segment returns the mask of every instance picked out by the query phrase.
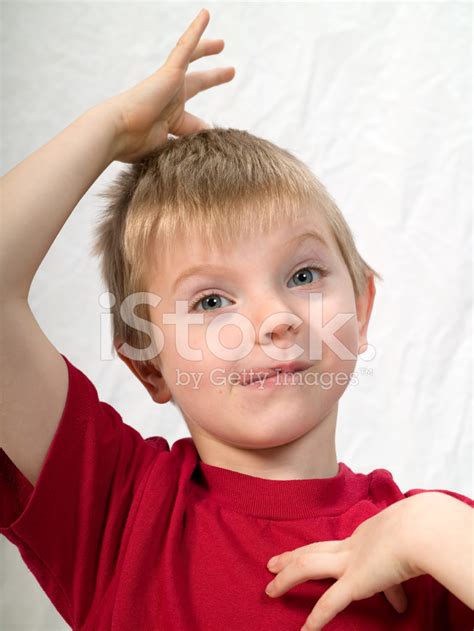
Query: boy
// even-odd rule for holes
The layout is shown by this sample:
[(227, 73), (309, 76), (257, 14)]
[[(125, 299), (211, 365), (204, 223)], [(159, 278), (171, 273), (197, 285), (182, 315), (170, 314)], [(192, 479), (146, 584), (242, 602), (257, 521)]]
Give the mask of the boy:
[[(200, 40), (210, 18), (205, 10), (198, 15), (158, 71), (129, 90), (94, 107), (3, 178), (4, 231), (2, 245), (3, 350), (6, 379), (0, 458), (2, 500), (0, 531), (14, 544), (61, 615), (74, 629), (204, 629), (467, 629), (472, 627), (472, 500), (453, 492), (401, 492), (386, 469), (359, 475), (337, 460), (334, 441), (338, 401), (349, 382), (359, 353), (365, 349), (377, 274), (358, 254), (348, 227), (326, 191), (291, 154), (239, 130), (214, 130), (184, 110), (185, 101), (201, 90), (232, 80), (232, 68), (185, 74), (192, 60), (222, 51), (223, 40)], [(27, 305), (28, 289), (38, 266), (75, 204), (112, 160), (134, 164), (107, 193), (111, 203), (98, 230), (94, 251), (102, 256), (102, 274), (116, 302), (113, 308), (114, 344), (119, 355), (159, 404), (172, 400), (181, 410), (192, 435), (169, 446), (162, 436), (144, 439), (99, 397), (91, 381), (44, 337)], [(168, 133), (182, 137), (168, 142)]]

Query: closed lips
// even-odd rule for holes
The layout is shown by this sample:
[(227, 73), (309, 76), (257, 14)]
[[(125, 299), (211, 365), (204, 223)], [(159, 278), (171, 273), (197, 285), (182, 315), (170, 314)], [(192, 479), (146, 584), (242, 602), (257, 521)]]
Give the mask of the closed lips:
[(298, 361), (300, 362), (291, 362), (286, 364), (276, 365), (272, 367), (253, 368), (244, 370), (241, 374), (241, 378), (240, 381), (242, 385), (247, 385), (255, 381), (275, 376), (279, 372), (291, 372), (291, 373), (303, 371), (310, 367), (312, 364), (308, 362)]

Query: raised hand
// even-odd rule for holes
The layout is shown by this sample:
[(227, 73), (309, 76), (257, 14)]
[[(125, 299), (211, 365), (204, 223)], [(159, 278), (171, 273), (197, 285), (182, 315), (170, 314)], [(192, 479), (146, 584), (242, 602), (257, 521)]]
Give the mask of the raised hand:
[(229, 67), (187, 73), (188, 65), (199, 58), (220, 53), (224, 47), (224, 41), (220, 39), (200, 39), (210, 20), (209, 12), (204, 8), (192, 22), (180, 38), (162, 66), (151, 75), (129, 89), (102, 102), (100, 106), (108, 110), (113, 117), (117, 128), (117, 147), (115, 159), (127, 163), (135, 162), (155, 148), (167, 142), (169, 133), (180, 137), (210, 127), (206, 122), (185, 110), (185, 103), (199, 92), (230, 81), (235, 75), (235, 68)]

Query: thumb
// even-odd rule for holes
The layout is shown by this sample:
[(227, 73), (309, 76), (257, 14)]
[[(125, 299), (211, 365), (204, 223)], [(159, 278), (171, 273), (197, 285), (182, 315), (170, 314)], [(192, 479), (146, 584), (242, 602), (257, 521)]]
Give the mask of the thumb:
[(389, 602), (394, 608), (398, 613), (403, 613), (406, 611), (408, 604), (406, 593), (401, 585), (394, 585), (384, 591), (385, 596)]
[(169, 130), (173, 135), (182, 136), (198, 132), (207, 129), (211, 129), (212, 125), (206, 121), (190, 113), (185, 111), (179, 127)]

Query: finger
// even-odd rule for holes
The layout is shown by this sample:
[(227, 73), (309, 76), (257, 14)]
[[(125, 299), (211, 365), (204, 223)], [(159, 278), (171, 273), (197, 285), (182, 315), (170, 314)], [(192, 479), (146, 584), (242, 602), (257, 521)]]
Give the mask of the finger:
[(296, 585), (312, 579), (320, 579), (332, 577), (337, 579), (343, 574), (342, 557), (331, 552), (325, 553), (317, 552), (319, 553), (308, 552), (297, 557), (283, 568), (267, 586), (266, 593), (272, 597), (278, 597)]
[(179, 39), (176, 45), (166, 59), (165, 65), (170, 68), (175, 68), (185, 70), (190, 62), (191, 57), (204, 31), (208, 24), (210, 17), (209, 12), (204, 8), (195, 18), (183, 34)]
[(213, 127), (208, 123), (202, 119), (188, 112), (184, 112), (184, 115), (179, 125), (169, 130), (171, 134), (178, 136), (182, 136), (201, 131)]
[(276, 556), (276, 561), (271, 566), (267, 564), (268, 569), (273, 572), (275, 571), (279, 571), (287, 564), (298, 556), (307, 552), (336, 552), (341, 550), (344, 540), (336, 540), (330, 541), (314, 542), (290, 551), (286, 551)]
[(408, 600), (405, 591), (401, 585), (395, 585), (385, 590), (384, 589), (384, 594), (389, 602), (394, 608), (398, 613), (402, 613), (406, 611), (408, 604)]
[(353, 600), (351, 587), (349, 581), (341, 578), (325, 591), (323, 595), (321, 596), (302, 627), (301, 631), (319, 631), (339, 613), (345, 609)]
[(201, 39), (190, 58), (190, 63), (202, 57), (216, 54), (222, 51), (225, 45), (224, 40), (222, 39)]
[(186, 100), (190, 99), (200, 92), (221, 84), (231, 81), (235, 75), (235, 67), (227, 67), (225, 68), (216, 68), (211, 70), (188, 73), (185, 79), (185, 88)]

